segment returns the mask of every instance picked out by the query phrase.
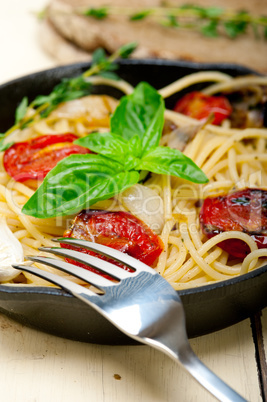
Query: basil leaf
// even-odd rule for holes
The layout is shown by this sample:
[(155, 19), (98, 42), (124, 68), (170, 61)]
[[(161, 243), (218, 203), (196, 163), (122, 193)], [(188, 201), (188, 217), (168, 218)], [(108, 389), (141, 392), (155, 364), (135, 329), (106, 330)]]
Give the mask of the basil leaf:
[(102, 156), (93, 154), (81, 155), (76, 154), (68, 157), (59, 162), (55, 168), (51, 170), (45, 178), (42, 184), (24, 206), (22, 212), (28, 215), (40, 218), (44, 218), (68, 215), (76, 213), (82, 209), (88, 208), (98, 201), (109, 198), (129, 187), (137, 183), (139, 179), (139, 173), (135, 171), (127, 172), (123, 170), (120, 164)]
[(204, 183), (208, 182), (208, 179), (204, 173), (193, 161), (178, 150), (167, 147), (163, 147), (159, 146), (151, 150), (145, 155), (143, 157), (138, 166), (138, 168), (144, 170), (148, 170), (155, 173), (162, 174), (167, 174), (175, 176), (197, 183)]
[(139, 136), (142, 142), (142, 149), (143, 153), (153, 147), (158, 145), (161, 137), (164, 121), (164, 103), (162, 98), (154, 88), (147, 83), (143, 82), (137, 86), (132, 94), (122, 98), (111, 119), (111, 131), (120, 135), (127, 140), (128, 140), (137, 135)]
[(89, 149), (94, 152), (101, 154), (110, 158), (123, 164), (125, 157), (129, 152), (128, 147), (128, 142), (124, 139), (118, 135), (107, 132), (108, 133), (92, 133), (87, 136), (74, 141), (75, 144), (82, 146)]
[(16, 107), (15, 116), (15, 124), (19, 123), (25, 116), (26, 112), (27, 112), (28, 104), (28, 98), (26, 97), (24, 97), (21, 101), (17, 108)]
[(143, 152), (142, 150), (143, 146), (142, 141), (141, 141), (139, 136), (137, 135), (135, 136), (133, 136), (128, 142), (128, 146), (130, 154), (131, 154), (137, 158), (141, 158)]
[(124, 166), (128, 165), (126, 170), (130, 170), (134, 167), (135, 163), (131, 165), (130, 161), (133, 161), (140, 156), (142, 146), (140, 139), (137, 135), (133, 137), (128, 141), (122, 137), (118, 135), (112, 133), (106, 132), (108, 133), (92, 133), (87, 136), (74, 141), (75, 144), (82, 146), (91, 150), (92, 151), (105, 156), (111, 159), (116, 161)]
[[(26, 214), (40, 218), (44, 218), (74, 214), (84, 208), (88, 208), (98, 201), (107, 199), (135, 184), (149, 171), (161, 174), (169, 174), (198, 183), (204, 183), (208, 181), (206, 175), (196, 166), (194, 162), (179, 151), (170, 148), (158, 146), (162, 132), (164, 121), (164, 104), (162, 98), (153, 87), (146, 83), (140, 83), (132, 94), (122, 99), (112, 118), (112, 133), (91, 133), (86, 137), (78, 139), (75, 143), (90, 149), (98, 154), (72, 155), (60, 161), (55, 168), (50, 171), (39, 188), (21, 210)], [(55, 93), (56, 101), (60, 98)]]

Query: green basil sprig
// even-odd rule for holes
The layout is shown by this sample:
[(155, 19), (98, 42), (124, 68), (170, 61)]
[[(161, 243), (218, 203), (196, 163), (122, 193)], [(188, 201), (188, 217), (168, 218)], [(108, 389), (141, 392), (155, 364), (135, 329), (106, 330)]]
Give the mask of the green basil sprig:
[(111, 119), (111, 133), (93, 133), (83, 138), (77, 139), (75, 143), (87, 148), (94, 153), (84, 155), (71, 155), (58, 163), (56, 167), (49, 172), (42, 184), (21, 210), (26, 214), (40, 218), (44, 218), (74, 214), (84, 208), (88, 208), (98, 201), (110, 198), (140, 181), (140, 175), (144, 170), (156, 173), (173, 175), (197, 183), (204, 183), (208, 181), (206, 175), (195, 164), (192, 160), (179, 151), (171, 148), (159, 146), (164, 122), (164, 101), (157, 91), (147, 83), (143, 82), (139, 84), (131, 95), (124, 96)]
[(91, 154), (81, 155), (76, 154), (66, 158), (59, 162), (55, 168), (50, 171), (39, 188), (25, 205), (22, 211), (29, 215), (41, 218), (70, 215), (78, 212), (82, 209), (89, 206), (93, 203), (109, 198), (132, 185), (138, 183), (139, 174), (135, 171), (125, 171), (120, 164), (104, 156)]

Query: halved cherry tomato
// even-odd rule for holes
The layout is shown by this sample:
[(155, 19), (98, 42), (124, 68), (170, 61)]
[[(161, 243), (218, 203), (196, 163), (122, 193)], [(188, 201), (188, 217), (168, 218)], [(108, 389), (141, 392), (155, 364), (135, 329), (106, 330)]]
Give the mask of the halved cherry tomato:
[(16, 143), (5, 151), (3, 161), (4, 167), (8, 174), (16, 180), (16, 181), (23, 182), (30, 179), (37, 180), (42, 180), (53, 167), (62, 159), (72, 154), (83, 154), (91, 152), (87, 149), (72, 143), (79, 137), (69, 133), (64, 134), (54, 135), (44, 135), (28, 141)]
[[(69, 237), (93, 241), (121, 251), (130, 255), (150, 266), (152, 266), (163, 250), (163, 244), (160, 238), (143, 222), (131, 214), (126, 212), (120, 211), (114, 212), (94, 210), (84, 210), (75, 217), (72, 228), (64, 233), (64, 237)], [(128, 267), (115, 261), (111, 261), (116, 265), (120, 266), (126, 270), (131, 271)], [(85, 249), (79, 249), (84, 253), (92, 255), (97, 254)], [(72, 261), (71, 262), (84, 268), (89, 269), (87, 265)], [(62, 244), (61, 246), (67, 248), (76, 249), (78, 248)], [(99, 258), (110, 261), (110, 259), (98, 255)], [(99, 272), (99, 271), (90, 267), (90, 271)]]
[(212, 124), (216, 125), (220, 125), (222, 121), (230, 115), (232, 111), (232, 108), (227, 98), (223, 96), (209, 96), (197, 91), (192, 92), (187, 94), (179, 100), (176, 104), (174, 108), (175, 111), (189, 116), (199, 120), (208, 118), (212, 113), (214, 116), (214, 120), (213, 118)]
[[(267, 248), (267, 191), (255, 188), (252, 189), (248, 188), (228, 195), (210, 198), (205, 199), (200, 212), (200, 221), (203, 232), (210, 238), (222, 232), (237, 230), (248, 234), (256, 241), (258, 248)], [(224, 250), (234, 257), (243, 258), (251, 251), (246, 243), (238, 239), (230, 239), (217, 244)]]

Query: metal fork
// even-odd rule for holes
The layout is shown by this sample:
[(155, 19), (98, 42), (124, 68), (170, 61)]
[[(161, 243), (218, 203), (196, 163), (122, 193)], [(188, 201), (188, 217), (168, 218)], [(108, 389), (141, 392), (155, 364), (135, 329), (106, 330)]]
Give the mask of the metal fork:
[(85, 248), (121, 262), (131, 268), (133, 272), (129, 272), (111, 263), (93, 256), (70, 249), (58, 247), (49, 248), (43, 247), (40, 250), (74, 260), (95, 268), (109, 276), (112, 280), (106, 278), (95, 273), (62, 260), (41, 256), (27, 257), (28, 260), (48, 265), (75, 276), (99, 289), (101, 293), (86, 288), (58, 275), (45, 271), (31, 265), (13, 265), (13, 267), (34, 274), (59, 286), (95, 309), (128, 336), (140, 342), (160, 350), (179, 363), (205, 388), (220, 401), (246, 401), (242, 397), (219, 378), (202, 363), (191, 349), (186, 332), (184, 311), (179, 295), (166, 280), (150, 267), (126, 254), (106, 246), (82, 240), (67, 238), (60, 238), (53, 241), (77, 247)]

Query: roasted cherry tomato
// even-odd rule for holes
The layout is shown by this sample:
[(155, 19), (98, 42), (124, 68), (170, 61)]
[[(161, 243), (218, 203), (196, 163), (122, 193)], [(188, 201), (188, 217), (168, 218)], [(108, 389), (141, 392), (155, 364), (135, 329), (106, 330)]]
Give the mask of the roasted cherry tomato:
[(16, 143), (5, 151), (3, 160), (5, 171), (17, 181), (23, 182), (30, 179), (37, 180), (42, 180), (53, 167), (62, 159), (72, 154), (83, 154), (91, 152), (83, 147), (73, 144), (73, 141), (79, 138), (74, 135), (75, 134), (67, 133), (66, 134), (52, 135), (44, 135), (28, 141)]
[(177, 102), (174, 108), (175, 111), (189, 116), (199, 120), (208, 118), (212, 113), (214, 116), (214, 120), (213, 118), (212, 124), (216, 125), (220, 125), (222, 121), (230, 115), (232, 111), (232, 107), (226, 97), (222, 96), (209, 96), (197, 91), (193, 91), (195, 92), (188, 93)]
[[(116, 212), (93, 210), (84, 210), (75, 217), (72, 227), (64, 233), (64, 237), (69, 237), (93, 241), (110, 247), (126, 253), (138, 259), (148, 265), (152, 266), (163, 250), (163, 245), (161, 239), (143, 222), (129, 213), (120, 211)], [(127, 270), (131, 269), (115, 261), (111, 262)], [(92, 255), (97, 254), (85, 249), (79, 249), (83, 252)], [(74, 249), (76, 247), (61, 244), (62, 247)], [(74, 263), (87, 269), (88, 267), (75, 261)], [(99, 258), (111, 261), (110, 259), (98, 255)], [(98, 272), (95, 268), (90, 268), (93, 272)]]
[[(250, 235), (256, 241), (258, 248), (267, 248), (267, 191), (259, 189), (252, 189), (248, 188), (228, 195), (210, 198), (205, 199), (200, 212), (200, 221), (203, 232), (210, 238), (219, 233), (229, 231), (241, 231)], [(243, 259), (251, 251), (246, 243), (238, 239), (229, 239), (218, 244), (222, 249), (226, 251), (231, 255)]]

